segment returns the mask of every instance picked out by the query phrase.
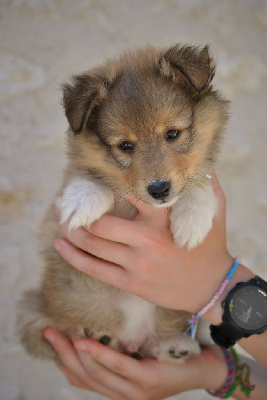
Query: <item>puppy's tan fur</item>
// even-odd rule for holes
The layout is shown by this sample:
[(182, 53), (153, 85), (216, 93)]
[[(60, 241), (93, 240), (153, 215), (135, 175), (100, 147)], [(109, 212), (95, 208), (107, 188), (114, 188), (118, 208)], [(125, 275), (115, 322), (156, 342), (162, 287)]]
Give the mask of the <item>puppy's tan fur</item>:
[[(227, 119), (227, 102), (210, 86), (214, 72), (214, 65), (206, 47), (201, 50), (194, 47), (177, 45), (167, 49), (148, 47), (132, 52), (127, 52), (115, 60), (108, 60), (105, 64), (73, 78), (73, 82), (64, 86), (63, 102), (70, 127), (67, 133), (69, 163), (63, 185), (73, 189), (66, 194), (60, 206), (63, 214), (72, 220), (73, 227), (91, 223), (105, 211), (131, 219), (137, 211), (120, 197), (124, 194), (131, 193), (148, 204), (157, 207), (177, 206), (171, 221), (174, 237), (178, 244), (193, 247), (202, 241), (210, 227), (202, 228), (202, 222), (195, 223), (199, 210), (194, 214), (195, 203), (202, 203), (208, 214), (210, 206), (206, 204), (206, 191), (210, 190), (205, 175), (215, 161), (219, 148), (223, 128)], [(97, 339), (111, 337), (110, 345), (119, 350), (130, 353), (140, 351), (145, 356), (151, 356), (159, 359), (176, 360), (198, 352), (198, 344), (183, 336), (188, 316), (185, 312), (176, 312), (158, 307), (87, 276), (67, 264), (52, 247), (53, 240), (60, 235), (53, 205), (40, 229), (45, 265), (43, 282), (40, 289), (27, 292), (20, 303), (18, 326), (22, 342), (29, 353), (35, 356), (46, 358), (55, 358), (55, 354), (49, 344), (43, 339), (42, 330), (47, 326), (55, 327), (69, 336), (74, 333), (91, 336)], [(86, 187), (87, 180), (110, 196), (109, 206), (105, 203), (96, 216), (83, 216), (77, 204), (70, 206), (77, 187)], [(164, 198), (153, 198), (148, 191), (149, 184), (170, 181), (170, 193)], [(167, 137), (167, 131), (178, 131), (178, 137), (172, 140)], [(119, 146), (126, 141), (134, 147), (126, 152)], [(210, 214), (211, 224), (215, 210)], [(192, 221), (187, 223), (187, 214)], [(176, 219), (180, 222), (176, 230)], [(194, 231), (196, 224), (200, 232)], [(93, 211), (99, 204), (93, 204)]]

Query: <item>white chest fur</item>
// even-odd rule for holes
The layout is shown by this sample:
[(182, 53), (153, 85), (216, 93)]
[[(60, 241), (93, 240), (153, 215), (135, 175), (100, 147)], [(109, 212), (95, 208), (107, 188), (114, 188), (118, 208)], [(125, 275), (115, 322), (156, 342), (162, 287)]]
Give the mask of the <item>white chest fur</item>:
[(149, 336), (154, 333), (154, 328), (155, 314), (156, 306), (134, 295), (128, 294), (124, 294), (121, 299), (120, 308), (123, 314), (124, 320), (124, 327), (120, 333), (118, 339), (119, 341), (127, 352), (131, 353), (135, 352), (139, 349), (146, 339)]

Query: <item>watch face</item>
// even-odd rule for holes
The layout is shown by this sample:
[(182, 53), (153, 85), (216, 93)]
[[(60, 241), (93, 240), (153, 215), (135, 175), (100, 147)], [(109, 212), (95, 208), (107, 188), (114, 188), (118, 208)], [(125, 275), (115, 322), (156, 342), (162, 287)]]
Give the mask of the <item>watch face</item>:
[(255, 286), (246, 286), (235, 292), (230, 302), (229, 306), (229, 310), (232, 318), (236, 325), (247, 330), (251, 330), (252, 331), (263, 328), (267, 325), (267, 296), (266, 292)]

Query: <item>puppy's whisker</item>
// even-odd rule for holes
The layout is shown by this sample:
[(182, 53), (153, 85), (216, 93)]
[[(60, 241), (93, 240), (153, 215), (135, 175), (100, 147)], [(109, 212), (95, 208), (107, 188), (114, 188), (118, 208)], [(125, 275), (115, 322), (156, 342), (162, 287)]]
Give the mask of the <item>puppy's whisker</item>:
[(128, 188), (125, 190), (119, 190), (118, 192), (119, 196), (119, 200), (118, 201), (120, 202), (126, 199), (124, 198), (127, 197), (134, 195), (135, 196), (137, 200), (135, 205), (137, 204), (139, 200), (135, 192), (132, 188)]
[(193, 175), (191, 180), (190, 181), (191, 184), (196, 183), (202, 183), (200, 182), (207, 184), (211, 187), (211, 183), (209, 174), (208, 176), (202, 172), (198, 170), (195, 170), (195, 174)]

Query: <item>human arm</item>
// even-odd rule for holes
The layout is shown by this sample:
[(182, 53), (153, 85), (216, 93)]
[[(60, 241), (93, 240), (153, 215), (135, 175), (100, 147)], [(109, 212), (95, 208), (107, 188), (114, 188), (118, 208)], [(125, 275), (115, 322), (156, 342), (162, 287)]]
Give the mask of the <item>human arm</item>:
[[(89, 229), (82, 228), (69, 232), (67, 223), (62, 225), (62, 231), (75, 246), (64, 240), (56, 240), (55, 245), (63, 257), (72, 265), (78, 269), (96, 278), (138, 295), (152, 302), (168, 308), (179, 309), (195, 313), (208, 303), (220, 286), (226, 275), (233, 261), (227, 249), (225, 227), (225, 197), (214, 174), (212, 180), (213, 188), (219, 200), (219, 212), (214, 221), (213, 228), (203, 243), (193, 250), (189, 251), (185, 248), (178, 248), (174, 242), (169, 229), (169, 210), (156, 210), (139, 201), (136, 205), (138, 213), (133, 222), (106, 215), (92, 225)], [(240, 344), (265, 366), (267, 358), (266, 334), (241, 340)], [(250, 280), (255, 274), (240, 264), (223, 296), (238, 282)], [(210, 323), (214, 325), (220, 324), (223, 312), (220, 304), (222, 299), (221, 297), (215, 305), (204, 317)]]

